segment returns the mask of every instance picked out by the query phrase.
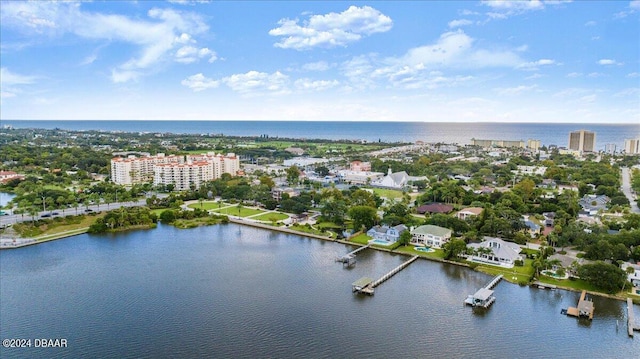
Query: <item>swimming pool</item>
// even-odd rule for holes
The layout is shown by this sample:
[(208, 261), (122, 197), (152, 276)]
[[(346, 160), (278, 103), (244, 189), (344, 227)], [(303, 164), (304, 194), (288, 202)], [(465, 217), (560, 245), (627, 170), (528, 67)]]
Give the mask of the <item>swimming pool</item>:
[(435, 250), (429, 247), (426, 247), (420, 246), (418, 247), (414, 247), (415, 250), (421, 252), (434, 252)]
[(369, 243), (370, 243), (383, 246), (389, 246), (393, 244), (394, 242), (377, 239), (369, 241)]

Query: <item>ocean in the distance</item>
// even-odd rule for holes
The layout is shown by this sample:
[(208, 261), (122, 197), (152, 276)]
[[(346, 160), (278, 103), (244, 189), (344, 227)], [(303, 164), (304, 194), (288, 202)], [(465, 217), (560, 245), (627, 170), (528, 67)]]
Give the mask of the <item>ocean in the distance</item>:
[(606, 144), (615, 144), (618, 151), (623, 149), (625, 139), (640, 138), (640, 124), (586, 124), (564, 123), (560, 124), (542, 123), (462, 123), (382, 122), (284, 121), (111, 121), (98, 120), (94, 121), (32, 120), (2, 120), (2, 125), (10, 125), (16, 128), (33, 128), (75, 130), (87, 130), (199, 134), (222, 134), (230, 136), (256, 136), (267, 135), (271, 137), (307, 139), (324, 139), (337, 140), (341, 139), (392, 142), (414, 142), (419, 140), (430, 143), (448, 143), (469, 144), (472, 139), (520, 140), (537, 139), (544, 145), (568, 146), (569, 132), (582, 129), (596, 132), (596, 148), (603, 151)]

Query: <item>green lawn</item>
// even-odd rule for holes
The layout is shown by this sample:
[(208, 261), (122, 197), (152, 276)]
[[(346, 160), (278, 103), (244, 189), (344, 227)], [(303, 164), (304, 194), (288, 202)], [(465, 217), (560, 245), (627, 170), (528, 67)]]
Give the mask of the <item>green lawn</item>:
[(332, 238), (335, 238), (335, 233), (332, 232), (319, 230), (308, 227), (305, 225), (294, 224), (288, 227), (290, 229), (302, 232), (308, 233), (325, 236)]
[(350, 239), (349, 241), (365, 245), (369, 243), (367, 242), (372, 239), (372, 238), (364, 233), (362, 233)]
[[(502, 274), (507, 281), (518, 283), (528, 283), (530, 279), (534, 272), (532, 265), (533, 260), (527, 258), (523, 267), (515, 266), (512, 268), (506, 268), (495, 266), (483, 264), (479, 264), (476, 269), (481, 272), (492, 275), (497, 275)], [(471, 263), (476, 263), (474, 262), (468, 262)]]
[(277, 221), (281, 221), (286, 219), (290, 217), (289, 216), (283, 213), (273, 212), (269, 212), (271, 213), (265, 213), (259, 216), (253, 217), (251, 218), (256, 220), (265, 221), (271, 221), (269, 222)]
[(224, 202), (220, 204), (219, 202), (207, 201), (205, 201), (201, 203), (193, 203), (188, 205), (187, 207), (190, 208), (197, 209), (195, 208), (200, 208), (204, 210), (216, 210), (221, 207), (229, 206), (232, 204), (226, 203)]
[(438, 259), (444, 259), (444, 252), (440, 249), (434, 248), (434, 252), (424, 252), (415, 250), (415, 246), (411, 245), (406, 245), (400, 247), (395, 250), (397, 252), (405, 253), (411, 255), (418, 255), (424, 257)]
[(241, 207), (239, 212), (236, 204), (235, 206), (219, 209), (221, 210), (216, 209), (212, 209), (212, 212), (220, 213), (221, 214), (237, 216), (244, 217), (265, 213), (265, 211), (257, 209), (249, 208), (245, 207)]
[(403, 194), (403, 192), (401, 191), (388, 189), (376, 188), (372, 188), (373, 192), (377, 194), (378, 194), (378, 196), (387, 198), (392, 199), (401, 199)]

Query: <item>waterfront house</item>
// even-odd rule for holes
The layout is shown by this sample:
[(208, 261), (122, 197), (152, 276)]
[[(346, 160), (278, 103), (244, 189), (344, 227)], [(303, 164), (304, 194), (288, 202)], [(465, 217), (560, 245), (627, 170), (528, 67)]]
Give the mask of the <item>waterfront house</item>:
[[(628, 280), (631, 282), (634, 287), (639, 287), (640, 290), (640, 263), (635, 264), (626, 262), (625, 262), (621, 264), (621, 268), (627, 275)], [(635, 270), (631, 273), (626, 273), (627, 268), (632, 268)]]
[(483, 208), (479, 207), (467, 207), (469, 208), (464, 208), (458, 212), (456, 213), (456, 217), (462, 220), (467, 220), (467, 219), (475, 217), (481, 214), (483, 210)]
[(367, 231), (367, 235), (374, 240), (378, 240), (385, 241), (391, 243), (398, 241), (402, 232), (403, 232), (409, 229), (405, 225), (402, 224), (392, 227), (376, 225)]
[(416, 228), (411, 231), (412, 236), (411, 243), (414, 245), (426, 245), (426, 246), (439, 248), (443, 246), (442, 245), (450, 240), (452, 233), (450, 229), (433, 225), (423, 225)]
[(523, 257), (520, 255), (521, 249), (517, 244), (505, 241), (499, 238), (488, 237), (484, 237), (484, 241), (480, 243), (472, 243), (468, 245), (468, 247), (474, 249), (474, 253), (468, 257), (469, 261), (481, 262), (484, 263), (509, 268), (513, 268), (516, 260), (523, 260)]

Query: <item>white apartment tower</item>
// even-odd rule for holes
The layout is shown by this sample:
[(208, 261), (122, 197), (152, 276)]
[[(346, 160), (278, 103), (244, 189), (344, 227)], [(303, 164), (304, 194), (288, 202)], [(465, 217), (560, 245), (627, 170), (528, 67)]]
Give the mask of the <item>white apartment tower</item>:
[(636, 138), (638, 139), (625, 139), (624, 142), (624, 150), (626, 154), (640, 154), (640, 138)]
[(594, 152), (595, 150), (596, 135), (595, 132), (583, 130), (569, 132), (569, 149), (581, 152)]
[(118, 157), (111, 159), (111, 181), (118, 184), (125, 185), (129, 185), (146, 182), (153, 179), (154, 167), (159, 164), (178, 163), (184, 163), (184, 156), (165, 156), (164, 153), (159, 153), (155, 156), (136, 157), (131, 155), (126, 158)]
[(192, 187), (199, 188), (202, 183), (219, 178), (225, 173), (235, 176), (240, 169), (238, 157), (231, 153), (226, 156), (219, 154), (210, 153), (199, 155), (190, 155), (186, 156), (186, 163), (178, 164), (165, 164), (159, 165), (154, 168), (154, 185), (165, 185), (173, 184), (175, 190), (186, 190)]

